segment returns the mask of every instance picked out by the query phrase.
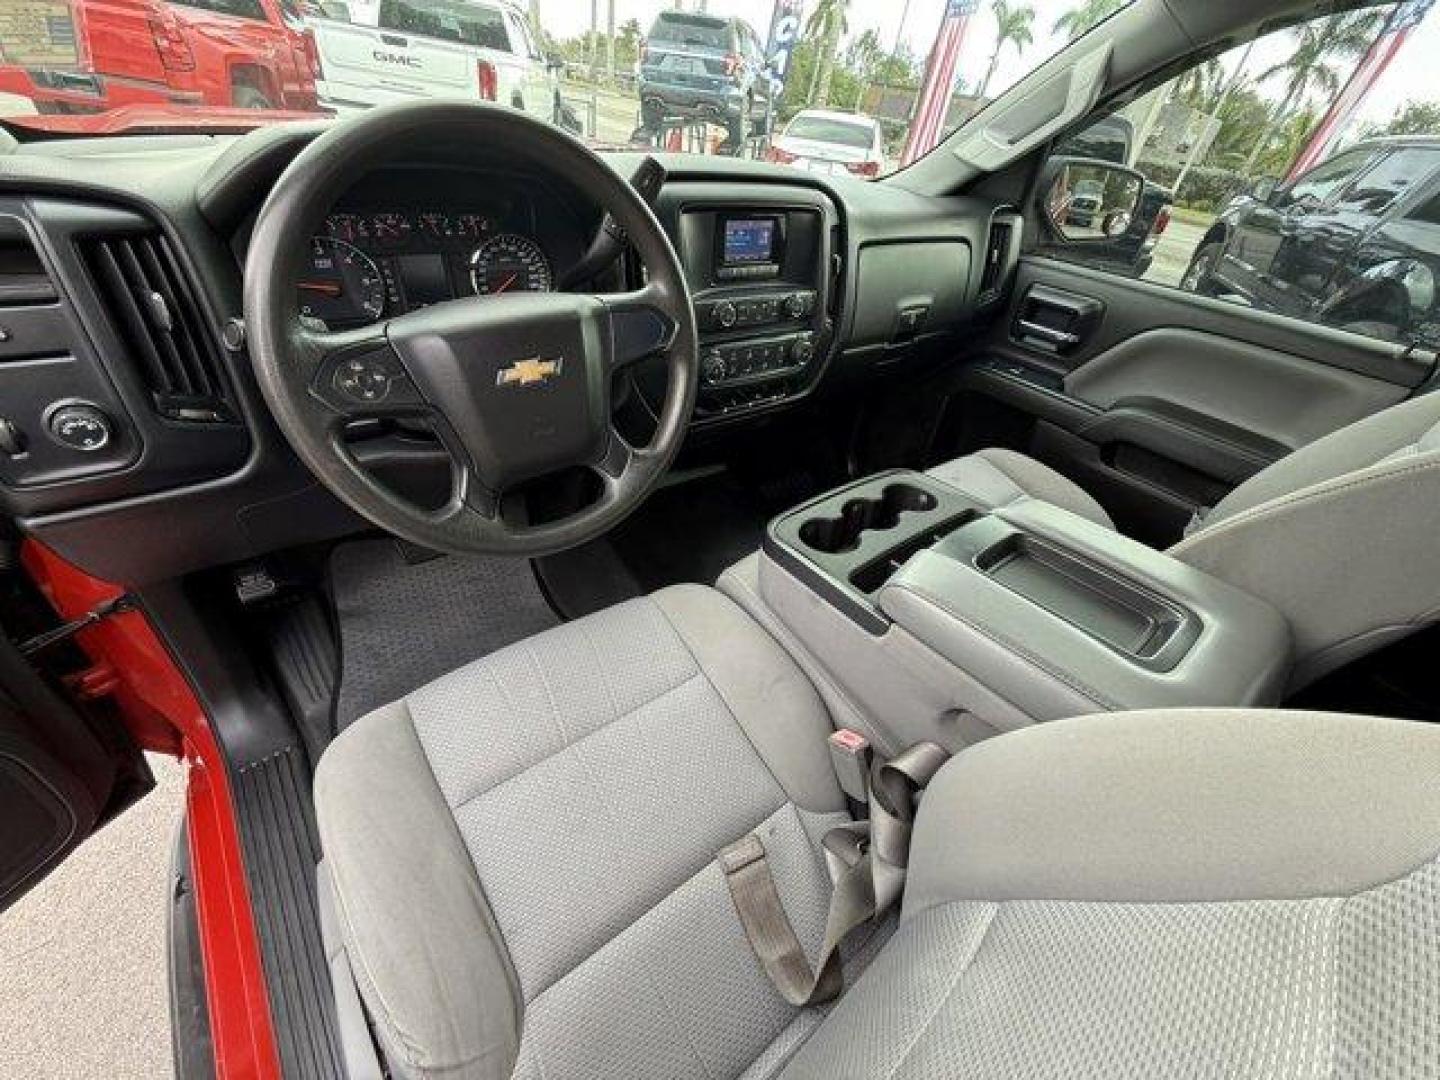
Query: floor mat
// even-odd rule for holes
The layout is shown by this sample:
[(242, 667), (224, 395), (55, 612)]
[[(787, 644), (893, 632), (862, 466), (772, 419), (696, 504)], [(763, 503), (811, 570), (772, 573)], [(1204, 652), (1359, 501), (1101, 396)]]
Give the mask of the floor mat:
[(682, 582), (713, 583), (726, 568), (758, 549), (771, 512), (757, 493), (749, 489), (728, 474), (659, 489), (611, 537), (620, 557), (645, 592)]
[(341, 640), (341, 681), (335, 713), (337, 733), (365, 714), (460, 666), (557, 624), (559, 620), (544, 597), (528, 560), (443, 556), (412, 564), (394, 540), (378, 539), (344, 543), (331, 554), (330, 575)]

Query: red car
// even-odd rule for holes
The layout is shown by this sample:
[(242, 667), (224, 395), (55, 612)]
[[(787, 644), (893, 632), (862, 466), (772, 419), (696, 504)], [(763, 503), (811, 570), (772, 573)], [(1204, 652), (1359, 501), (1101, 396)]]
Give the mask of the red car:
[(177, 5), (157, 0), (21, 0), (0, 10), (0, 91), (28, 98), (40, 113), (98, 113), (130, 105), (183, 105), (315, 111), (319, 61), (310, 31), (302, 26), (298, 6), (290, 0), (200, 0)]

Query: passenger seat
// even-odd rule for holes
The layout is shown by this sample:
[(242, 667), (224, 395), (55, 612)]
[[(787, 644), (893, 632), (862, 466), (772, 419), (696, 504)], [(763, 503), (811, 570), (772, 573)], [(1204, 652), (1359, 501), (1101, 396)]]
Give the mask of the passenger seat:
[[(1432, 571), (1440, 560), (1440, 394), (1431, 394), (1391, 407), (1297, 450), (1241, 484), (1205, 515), (1199, 525), (1169, 551), (1175, 557), (1261, 597), (1286, 614), (1294, 631), (1296, 654), (1291, 690), (1440, 619), (1440, 575)], [(1033, 458), (1006, 449), (988, 449), (935, 467), (930, 474), (991, 508), (1001, 507), (1027, 497), (1048, 501), (1114, 530), (1114, 522), (1096, 500), (1080, 486)]]

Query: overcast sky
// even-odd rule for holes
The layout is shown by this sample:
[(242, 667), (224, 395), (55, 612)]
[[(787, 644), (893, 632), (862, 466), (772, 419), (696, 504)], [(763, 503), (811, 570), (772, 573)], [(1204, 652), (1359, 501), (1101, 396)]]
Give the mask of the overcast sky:
[[(1360, 111), (1362, 119), (1385, 122), (1408, 100), (1440, 101), (1440, 82), (1433, 72), (1440, 53), (1440, 13), (1438, 9), (1421, 25)], [(877, 30), (886, 50), (900, 37), (922, 61), (936, 37), (946, 0), (851, 0), (848, 40), (871, 28)], [(993, 94), (1008, 87), (1064, 45), (1064, 37), (1051, 33), (1054, 20), (1076, 5), (1076, 0), (1032, 0), (1035, 11), (1035, 41), (1021, 55), (1008, 45), (990, 90)], [(972, 88), (981, 80), (994, 48), (995, 22), (988, 0), (971, 22), (958, 67), (958, 74)], [(560, 38), (582, 34), (590, 26), (590, 0), (541, 0), (542, 19), (548, 30)], [(763, 40), (767, 35), (774, 0), (708, 0), (710, 13), (736, 15), (752, 23)], [(615, 0), (617, 25), (635, 17), (647, 30), (658, 11), (674, 5), (666, 0)], [(1257, 73), (1284, 59), (1289, 47), (1286, 35), (1276, 35), (1256, 47), (1246, 70)], [(1278, 98), (1282, 80), (1276, 79), (1261, 89)], [(608, 0), (597, 0), (602, 26)], [(696, 0), (685, 0), (686, 10), (694, 10)], [(807, 15), (815, 0), (807, 0)]]

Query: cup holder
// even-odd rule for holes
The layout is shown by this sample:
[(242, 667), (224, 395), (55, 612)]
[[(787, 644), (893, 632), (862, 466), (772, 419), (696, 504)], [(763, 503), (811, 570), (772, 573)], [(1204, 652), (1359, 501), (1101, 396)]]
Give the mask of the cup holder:
[(799, 532), (800, 540), (812, 549), (829, 554), (841, 554), (858, 548), (864, 532), (889, 530), (899, 523), (901, 515), (906, 512), (924, 512), (933, 510), (939, 505), (935, 496), (919, 488), (906, 484), (893, 484), (884, 488), (879, 498), (854, 498), (842, 505), (839, 517), (816, 518), (805, 522)]

